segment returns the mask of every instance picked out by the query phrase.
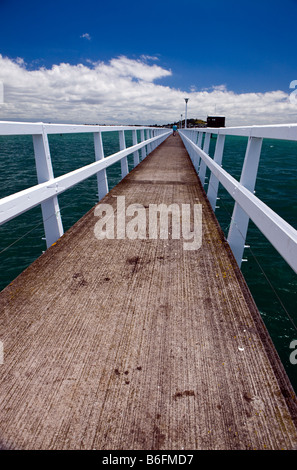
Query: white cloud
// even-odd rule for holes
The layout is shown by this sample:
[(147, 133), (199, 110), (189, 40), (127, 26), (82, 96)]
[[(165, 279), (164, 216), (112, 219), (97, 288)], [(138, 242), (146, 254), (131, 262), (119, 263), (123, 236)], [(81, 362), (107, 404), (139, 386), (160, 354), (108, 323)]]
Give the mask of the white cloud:
[(264, 93), (244, 93), (238, 94), (227, 90), (225, 85), (218, 86), (198, 92), (194, 85), (190, 92), (176, 89), (156, 83), (158, 79), (171, 76), (173, 72), (155, 64), (148, 64), (144, 58), (133, 60), (124, 56), (111, 59), (109, 63), (101, 62), (71, 65), (64, 62), (49, 69), (42, 67), (36, 70), (29, 70), (22, 59), (12, 60), (0, 55), (0, 80), (4, 85), (4, 103), (0, 105), (0, 120), (13, 120), (76, 123), (137, 124), (165, 124), (179, 119), (185, 108), (184, 97), (189, 96), (188, 117), (192, 117), (206, 119), (207, 115), (215, 113), (225, 115), (227, 125), (247, 125), (297, 122), (297, 103), (289, 101), (289, 94), (282, 91), (275, 91)]
[(140, 59), (145, 61), (148, 60), (157, 61), (160, 59), (156, 56), (146, 55), (144, 54), (140, 56)]
[(89, 33), (85, 33), (81, 35), (80, 38), (84, 38), (88, 40), (91, 40), (91, 37)]

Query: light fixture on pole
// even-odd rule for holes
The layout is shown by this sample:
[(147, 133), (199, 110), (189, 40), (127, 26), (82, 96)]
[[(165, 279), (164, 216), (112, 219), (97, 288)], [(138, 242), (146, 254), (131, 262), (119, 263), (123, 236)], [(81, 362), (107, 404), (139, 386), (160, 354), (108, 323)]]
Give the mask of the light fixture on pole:
[(185, 128), (187, 128), (187, 105), (189, 98), (185, 98), (186, 107), (185, 108)]
[(183, 117), (182, 113), (181, 115), (180, 128), (182, 128), (182, 115)]

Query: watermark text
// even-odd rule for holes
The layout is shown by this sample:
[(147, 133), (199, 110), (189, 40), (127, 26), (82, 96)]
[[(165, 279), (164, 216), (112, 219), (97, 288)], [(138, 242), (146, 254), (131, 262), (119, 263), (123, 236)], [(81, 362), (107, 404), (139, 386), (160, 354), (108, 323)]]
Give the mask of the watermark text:
[(123, 239), (127, 238), (131, 240), (142, 239), (158, 239), (168, 240), (169, 238), (177, 240), (183, 238), (183, 250), (197, 250), (201, 247), (202, 241), (202, 204), (180, 204), (174, 203), (169, 205), (163, 204), (150, 204), (146, 207), (141, 204), (131, 204), (126, 208), (125, 196), (118, 196), (116, 211), (114, 211), (113, 206), (109, 204), (100, 204), (95, 208), (94, 215), (99, 218), (94, 227), (94, 234), (97, 239)]
[[(297, 104), (297, 88), (290, 93), (289, 99), (292, 104)], [(293, 80), (293, 82), (292, 80), (289, 86), (291, 90), (297, 87), (297, 80)]]
[(292, 340), (290, 344), (290, 349), (295, 349), (291, 352), (290, 357), (290, 362), (292, 365), (296, 365), (297, 363), (297, 340)]

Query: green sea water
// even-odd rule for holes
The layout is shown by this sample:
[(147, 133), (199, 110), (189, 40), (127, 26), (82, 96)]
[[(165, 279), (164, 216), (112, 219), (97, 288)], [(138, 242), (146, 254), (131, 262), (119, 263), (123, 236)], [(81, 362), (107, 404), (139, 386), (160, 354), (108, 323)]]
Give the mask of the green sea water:
[[(297, 365), (290, 363), (290, 342), (297, 339), (297, 276), (260, 232), (254, 224), (250, 222), (246, 244), (251, 247), (245, 250), (244, 257), (247, 261), (242, 263), (242, 271), (264, 321), (295, 390), (297, 393)], [(297, 143), (293, 142), (264, 139), (256, 186), (256, 195), (297, 230)], [(39, 256), (46, 248), (40, 207), (36, 207), (0, 227), (0, 291), (7, 285)], [(0, 136), (0, 198), (37, 184), (32, 136)], [(55, 177), (59, 176), (94, 161), (93, 134), (49, 135), (49, 140)], [(65, 232), (98, 202), (96, 177), (92, 177), (59, 196), (59, 202)], [(231, 136), (226, 138), (223, 161), (223, 168), (239, 180), (247, 142), (247, 138)], [(226, 236), (227, 236), (234, 203), (226, 191), (220, 185), (218, 207), (216, 215)], [(105, 157), (119, 150), (118, 132), (103, 133)], [(121, 180), (120, 162), (107, 169), (110, 190)], [(132, 132), (126, 132), (126, 146), (132, 145)], [(216, 138), (211, 138), (210, 155), (214, 153)], [(128, 160), (130, 170), (133, 166), (133, 157), (129, 155)]]

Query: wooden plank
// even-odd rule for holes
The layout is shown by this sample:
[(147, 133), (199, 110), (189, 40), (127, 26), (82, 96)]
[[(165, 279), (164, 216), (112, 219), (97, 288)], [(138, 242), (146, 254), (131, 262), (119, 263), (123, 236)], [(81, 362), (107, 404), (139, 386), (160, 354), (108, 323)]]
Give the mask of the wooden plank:
[(171, 136), (100, 201), (113, 206), (116, 215), (118, 197), (125, 195), (126, 205), (139, 204), (147, 209), (150, 204), (203, 204), (203, 246), (197, 251), (185, 251), (182, 240), (127, 239), (99, 240), (94, 236), (94, 226), (98, 220), (92, 209), (53, 246), (1, 293), (0, 339), (4, 347), (4, 360), (0, 367), (0, 436), (2, 449), (180, 449), (295, 449), (297, 444), (296, 421), (296, 398), (251, 296), (215, 218), (180, 138)]

